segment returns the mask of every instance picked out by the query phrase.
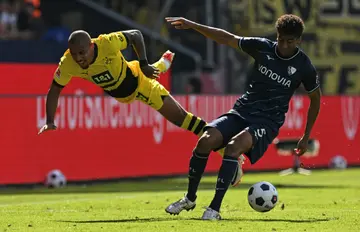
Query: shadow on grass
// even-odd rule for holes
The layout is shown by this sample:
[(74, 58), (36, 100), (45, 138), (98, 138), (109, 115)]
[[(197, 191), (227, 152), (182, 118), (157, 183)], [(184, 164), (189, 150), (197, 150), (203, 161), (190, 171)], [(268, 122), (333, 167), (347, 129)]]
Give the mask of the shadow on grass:
[[(176, 217), (172, 218), (138, 218), (128, 219), (106, 220), (95, 220), (75, 221), (77, 220), (71, 221), (55, 221), (58, 222), (69, 223), (90, 224), (95, 223), (93, 224), (100, 223), (147, 223), (154, 222), (175, 221), (192, 221), (190, 220), (199, 221), (203, 221), (199, 218), (185, 218)], [(225, 222), (230, 221), (232, 222), (237, 221), (258, 222), (279, 222), (300, 223), (312, 223), (325, 222), (334, 220), (338, 220), (335, 218), (328, 218), (318, 219), (314, 218), (306, 219), (301, 219), (297, 220), (293, 219), (257, 219), (237, 218), (234, 218), (230, 219), (222, 219), (221, 222)]]
[[(41, 186), (23, 187), (9, 187), (0, 189), (0, 195), (29, 194), (72, 194), (77, 193), (81, 194), (92, 193), (108, 193), (151, 192), (174, 191), (185, 191), (187, 188), (187, 179), (166, 179), (162, 180), (124, 181), (113, 183), (97, 183), (76, 185), (72, 184), (64, 188), (56, 189), (48, 189)], [(293, 184), (282, 184), (272, 183), (279, 189), (336, 189), (355, 188), (350, 186), (324, 185), (315, 185)], [(205, 182), (201, 183), (199, 189), (202, 190), (215, 190), (215, 179), (214, 182)], [(236, 189), (249, 189), (253, 183), (243, 183), (236, 187)]]

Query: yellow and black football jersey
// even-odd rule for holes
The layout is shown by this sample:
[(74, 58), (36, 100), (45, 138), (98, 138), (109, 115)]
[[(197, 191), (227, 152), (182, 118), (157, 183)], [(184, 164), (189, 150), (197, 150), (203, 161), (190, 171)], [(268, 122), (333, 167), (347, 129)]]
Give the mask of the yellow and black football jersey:
[(126, 38), (122, 32), (112, 32), (114, 33), (100, 35), (98, 38), (92, 39), (95, 51), (95, 61), (86, 69), (82, 69), (73, 59), (68, 48), (60, 60), (59, 65), (54, 75), (54, 81), (59, 85), (64, 86), (68, 84), (72, 77), (79, 77), (92, 82), (102, 88), (107, 93), (121, 102), (129, 102), (135, 99), (137, 89), (139, 84), (139, 80), (138, 76), (140, 71), (138, 63), (127, 62), (121, 52), (123, 50), (128, 46)]

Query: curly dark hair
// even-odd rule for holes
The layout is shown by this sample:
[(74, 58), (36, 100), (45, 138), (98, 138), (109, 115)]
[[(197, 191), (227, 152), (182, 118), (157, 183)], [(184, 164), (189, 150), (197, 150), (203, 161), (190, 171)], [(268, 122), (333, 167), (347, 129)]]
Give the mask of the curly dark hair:
[(295, 15), (291, 14), (286, 14), (277, 19), (275, 26), (279, 34), (295, 36), (297, 38), (301, 37), (305, 28), (305, 26), (303, 20), (299, 17)]

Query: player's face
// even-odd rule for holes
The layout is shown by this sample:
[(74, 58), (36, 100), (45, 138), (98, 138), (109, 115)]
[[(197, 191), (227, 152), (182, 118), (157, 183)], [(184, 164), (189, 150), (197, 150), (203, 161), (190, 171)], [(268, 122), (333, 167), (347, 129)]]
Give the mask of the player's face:
[(74, 60), (81, 68), (86, 69), (89, 67), (91, 60), (91, 48), (93, 47), (92, 44), (82, 45), (75, 45), (69, 44), (69, 47), (71, 55)]
[(297, 46), (298, 46), (300, 42), (300, 38), (297, 38), (293, 36), (287, 35), (282, 35), (278, 33), (277, 36), (277, 40), (278, 44), (277, 45), (278, 51), (282, 57), (291, 57), (296, 52)]

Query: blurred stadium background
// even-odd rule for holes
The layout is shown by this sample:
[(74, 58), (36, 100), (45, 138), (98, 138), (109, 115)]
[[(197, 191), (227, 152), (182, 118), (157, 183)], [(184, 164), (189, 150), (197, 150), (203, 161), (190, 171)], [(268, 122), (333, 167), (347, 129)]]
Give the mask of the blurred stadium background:
[[(306, 168), (318, 168), (327, 167), (331, 159), (338, 155), (345, 158), (348, 165), (355, 166), (360, 164), (360, 2), (356, 0), (288, 0), (106, 0), (0, 0), (0, 73), (2, 81), (0, 88), (0, 129), (1, 133), (0, 146), (0, 185), (27, 184), (42, 183), (49, 170), (60, 169), (70, 182), (138, 177), (183, 175), (187, 173), (189, 159), (196, 137), (169, 124), (159, 115), (140, 103), (121, 105), (104, 95), (100, 89), (90, 83), (75, 79), (63, 91), (56, 119), (58, 130), (37, 137), (37, 130), (45, 123), (45, 97), (58, 61), (67, 47), (67, 38), (72, 30), (85, 29), (94, 37), (104, 33), (135, 28), (141, 30), (145, 37), (149, 60), (156, 61), (167, 48), (177, 53), (172, 68), (160, 81), (191, 111), (209, 121), (228, 110), (239, 95), (243, 92), (247, 82), (246, 75), (252, 60), (245, 54), (214, 43), (191, 31), (177, 31), (167, 26), (164, 21), (164, 16), (182, 16), (198, 22), (223, 28), (237, 34), (247, 36), (263, 36), (274, 39), (274, 22), (283, 13), (293, 13), (302, 17), (306, 25), (302, 48), (311, 58), (319, 72), (323, 94), (321, 113), (311, 136), (320, 144), (319, 149), (302, 157), (300, 161)], [(296, 141), (305, 128), (308, 100), (301, 87), (292, 100), (286, 121), (279, 136), (280, 141)], [(293, 167), (294, 159), (284, 149), (278, 149), (275, 145), (270, 147), (264, 158), (257, 164), (251, 167), (246, 162), (245, 171), (281, 170)], [(220, 157), (213, 154), (207, 169), (208, 173), (216, 172), (220, 164)], [(129, 48), (124, 52), (129, 61), (137, 57)]]

